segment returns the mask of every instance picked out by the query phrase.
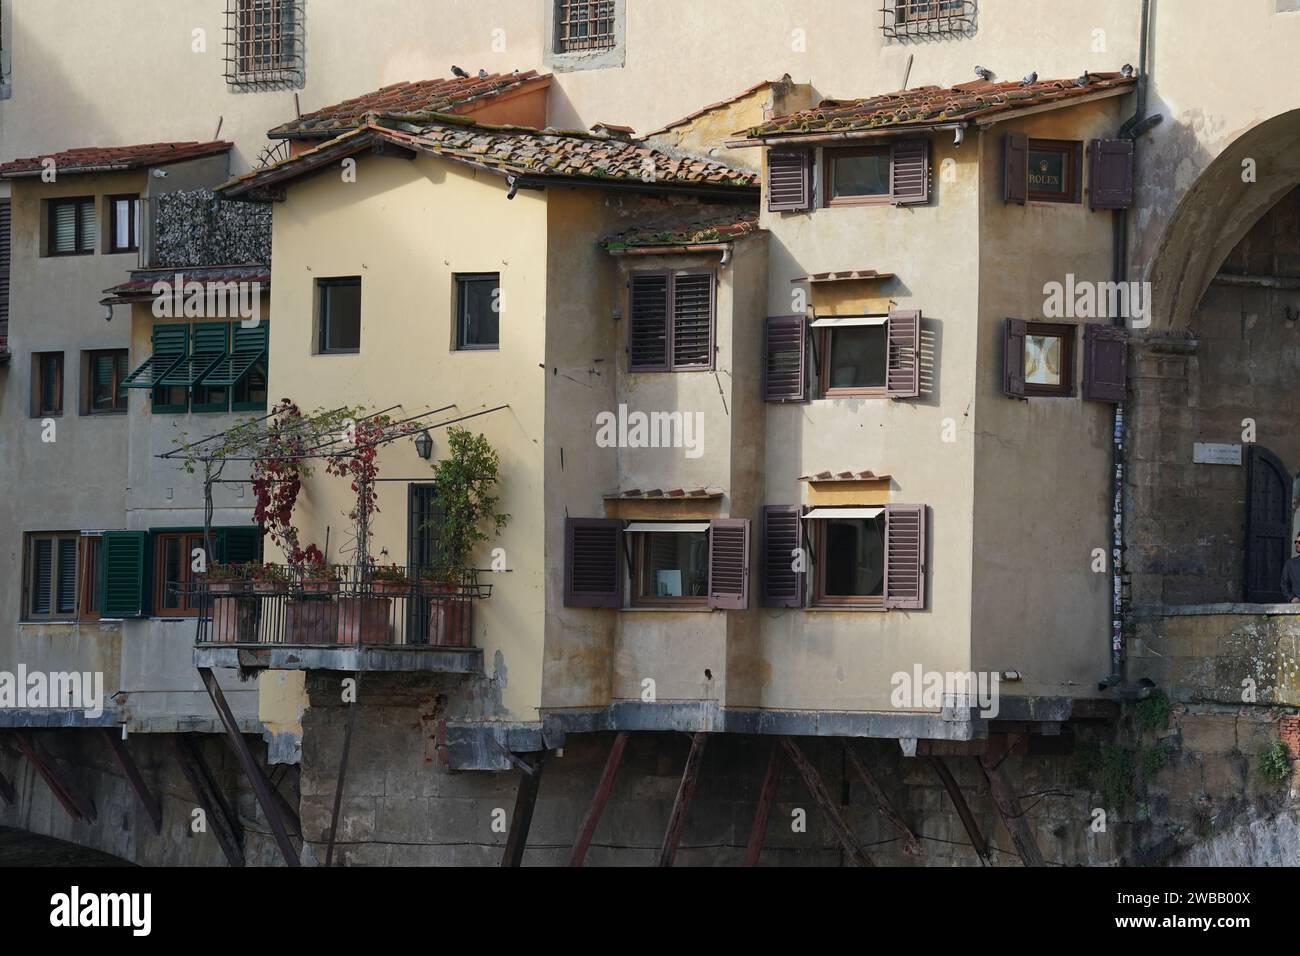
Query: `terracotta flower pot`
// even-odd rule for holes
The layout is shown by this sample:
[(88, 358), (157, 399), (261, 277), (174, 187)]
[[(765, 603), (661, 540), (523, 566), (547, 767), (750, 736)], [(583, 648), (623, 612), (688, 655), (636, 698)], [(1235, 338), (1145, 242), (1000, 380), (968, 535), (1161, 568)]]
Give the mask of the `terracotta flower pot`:
[(410, 582), (389, 580), (376, 580), (372, 582), (372, 590), (374, 594), (384, 596), (399, 596), (408, 593), (411, 587)]
[(256, 602), (246, 597), (215, 597), (212, 603), (211, 640), (217, 643), (251, 643), (256, 641)]
[(309, 599), (292, 599), (285, 602), (285, 642), (293, 644), (332, 644), (338, 640), (339, 608), (337, 602), (329, 598), (314, 597)]
[(337, 642), (341, 644), (389, 644), (389, 631), (391, 599), (386, 597), (341, 597), (337, 600)]
[(336, 579), (330, 578), (314, 578), (302, 580), (302, 589), (305, 593), (320, 594), (334, 594), (338, 593), (339, 587), (339, 583)]

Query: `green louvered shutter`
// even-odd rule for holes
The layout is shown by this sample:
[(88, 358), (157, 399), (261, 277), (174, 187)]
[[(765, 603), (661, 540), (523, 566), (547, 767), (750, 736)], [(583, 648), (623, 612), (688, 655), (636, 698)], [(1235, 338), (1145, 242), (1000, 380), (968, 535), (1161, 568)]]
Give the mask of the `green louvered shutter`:
[(217, 556), (218, 562), (225, 564), (243, 564), (260, 561), (262, 532), (258, 526), (215, 528)]
[(147, 532), (116, 531), (103, 534), (101, 549), (101, 590), (103, 601), (102, 616), (108, 618), (131, 618), (145, 616), (147, 612), (146, 583)]

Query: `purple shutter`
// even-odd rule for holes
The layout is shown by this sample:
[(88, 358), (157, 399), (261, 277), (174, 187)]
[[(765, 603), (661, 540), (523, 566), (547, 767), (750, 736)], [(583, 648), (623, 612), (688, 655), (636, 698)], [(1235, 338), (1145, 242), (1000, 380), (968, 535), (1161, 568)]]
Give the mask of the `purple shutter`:
[(615, 519), (568, 518), (566, 523), (565, 568), (565, 606), (593, 608), (621, 608), (623, 603), (622, 560), (622, 521)]
[(1131, 207), (1133, 203), (1134, 159), (1134, 143), (1128, 140), (1092, 140), (1089, 145), (1089, 202), (1092, 209), (1118, 209)]
[(768, 202), (770, 211), (806, 211), (811, 205), (811, 155), (808, 151), (781, 152), (771, 149), (768, 154)]
[(668, 367), (669, 276), (667, 272), (638, 272), (632, 274), (629, 281), (629, 371), (665, 371)]
[(929, 141), (924, 139), (894, 142), (891, 146), (891, 200), (895, 205), (912, 204), (926, 204), (929, 199)]
[(710, 522), (709, 569), (709, 608), (744, 610), (748, 608), (749, 550), (749, 519), (715, 519)]
[(925, 505), (891, 505), (886, 505), (884, 596), (886, 608), (921, 609), (925, 606), (926, 564), (926, 524)]
[(1009, 133), (1004, 138), (1004, 201), (1023, 204), (1027, 201), (1028, 151), (1028, 137), (1021, 133)]
[(1083, 396), (1084, 400), (1120, 403), (1125, 400), (1127, 381), (1127, 334), (1122, 328), (1092, 323), (1084, 325)]
[(887, 328), (888, 355), (886, 396), (893, 399), (913, 398), (919, 396), (919, 349), (921, 312), (917, 310), (891, 310), (888, 317)]
[(0, 352), (6, 348), (8, 327), (11, 260), (11, 211), (10, 200), (0, 200)]
[(766, 402), (804, 402), (807, 396), (806, 379), (806, 320), (803, 315), (768, 317), (766, 323), (764, 354), (763, 395)]
[(1024, 321), (1007, 318), (1004, 328), (1004, 394), (1022, 399), (1025, 395), (1024, 365), (1026, 326)]
[(766, 506), (764, 512), (762, 569), (763, 573), (763, 603), (764, 607), (793, 608), (802, 607), (804, 603), (804, 572), (795, 570), (795, 550), (803, 548), (800, 510), (798, 506)]
[(713, 355), (714, 300), (715, 273), (676, 274), (672, 283), (672, 368), (692, 367), (711, 368)]

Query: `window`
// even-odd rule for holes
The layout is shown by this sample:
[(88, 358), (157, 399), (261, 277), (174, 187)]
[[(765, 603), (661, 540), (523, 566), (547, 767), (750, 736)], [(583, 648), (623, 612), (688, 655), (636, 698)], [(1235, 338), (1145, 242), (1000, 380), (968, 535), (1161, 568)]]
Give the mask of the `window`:
[(32, 417), (59, 416), (63, 412), (63, 382), (64, 356), (62, 352), (33, 353), (32, 386)]
[(826, 150), (824, 171), (825, 191), (824, 206), (832, 206), (891, 203), (897, 205), (926, 204), (929, 199), (929, 140), (900, 140), (887, 145)]
[(1031, 201), (1079, 202), (1078, 185), (1079, 156), (1081, 151), (1081, 143), (1037, 140), (1029, 139), (1028, 146), (1027, 196)]
[(883, 33), (886, 37), (901, 41), (973, 35), (975, 31), (976, 22), (976, 0), (882, 0)]
[(631, 525), (627, 530), (630, 535), (634, 563), (632, 601), (634, 605), (661, 606), (708, 605), (709, 522)]
[(631, 275), (629, 283), (629, 371), (663, 371), (708, 370), (712, 368), (716, 275), (711, 269), (705, 272), (636, 272)]
[(126, 253), (138, 251), (140, 227), (140, 206), (139, 197), (134, 195), (108, 196), (109, 218), (110, 222), (109, 245), (109, 253)]
[(1014, 397), (1067, 397), (1074, 395), (1074, 352), (1075, 326), (1068, 324), (1030, 322), (1008, 319), (1004, 330), (1004, 393)]
[(94, 197), (79, 197), (66, 199), (48, 200), (47, 205), (48, 218), (46, 255), (51, 256), (66, 256), (92, 254), (95, 249), (96, 214)]
[(810, 365), (817, 371), (816, 388), (821, 396), (828, 398), (852, 396), (879, 397), (897, 400), (915, 398), (921, 394), (922, 343), (920, 310), (896, 309), (884, 315), (832, 316), (817, 318), (811, 324), (812, 336), (806, 335), (809, 327), (804, 316), (776, 316), (767, 318), (764, 342), (763, 400), (769, 402), (804, 402), (808, 397), (806, 370)]
[(323, 354), (332, 353), (353, 353), (359, 351), (361, 328), (361, 277), (317, 279), (318, 321), (318, 352)]
[(155, 325), (152, 334), (153, 355), (123, 379), (123, 388), (151, 388), (153, 414), (167, 414), (265, 410), (267, 394), (267, 350), (269, 338), (269, 322), (262, 321), (246, 326), (241, 320), (229, 323), (166, 323)]
[(303, 0), (227, 0), (226, 21), (226, 78), (229, 85), (242, 89), (272, 89), (301, 86), (303, 81)]
[[(884, 593), (885, 516), (883, 508), (870, 509), (845, 509), (845, 515), (811, 521), (815, 538), (814, 552), (817, 557), (814, 601), (815, 605), (836, 606), (884, 607)], [(874, 516), (868, 516), (865, 512), (875, 512)]]
[(100, 618), (102, 606), (102, 581), (101, 572), (102, 538), (97, 534), (86, 534), (80, 538), (80, 618), (94, 620)]
[(7, 339), (9, 312), (9, 298), (11, 267), (11, 209), (10, 200), (4, 198), (0, 203), (0, 353), (7, 351)]
[(39, 620), (72, 619), (76, 617), (78, 592), (77, 563), (79, 537), (78, 533), (33, 533), (27, 535), (26, 562), (24, 578), (24, 619)]
[(127, 410), (127, 389), (123, 383), (127, 373), (128, 349), (100, 350), (83, 352), (82, 381), (81, 389), (82, 399), (81, 413), (87, 415), (122, 413)]
[(499, 345), (500, 291), (500, 274), (465, 274), (456, 276), (456, 346), (457, 350), (497, 349)]
[(822, 389), (824, 395), (872, 394), (884, 395), (887, 382), (888, 349), (886, 317), (863, 317), (860, 324), (844, 324), (821, 329), (823, 353), (826, 357), (822, 370)]
[(196, 549), (206, 551), (202, 533), (157, 533), (153, 536), (155, 569), (153, 595), (153, 606), (156, 616), (192, 616), (197, 612), (195, 598), (188, 590), (195, 581), (197, 577), (191, 569)]
[(596, 51), (612, 49), (617, 42), (615, 32), (615, 0), (556, 0), (557, 24), (556, 52)]

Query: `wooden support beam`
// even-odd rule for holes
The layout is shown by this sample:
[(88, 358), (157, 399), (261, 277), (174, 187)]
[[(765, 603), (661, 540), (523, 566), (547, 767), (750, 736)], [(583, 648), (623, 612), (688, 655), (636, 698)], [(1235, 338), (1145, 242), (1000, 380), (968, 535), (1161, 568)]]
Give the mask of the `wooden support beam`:
[(1000, 764), (986, 754), (978, 759), (990, 787), (990, 791), (1004, 824), (1024, 865), (1028, 867), (1043, 867), (1045, 863), (1031, 827), (1024, 815), (1019, 801)]
[(16, 730), (12, 732), (20, 749), (44, 780), (65, 811), (75, 820), (84, 820), (91, 823), (96, 822), (96, 812), (93, 802), (88, 799), (82, 799), (63, 779), (57, 766), (41, 750), (32, 736), (28, 732)]
[(812, 796), (828, 819), (851, 864), (855, 866), (874, 866), (873, 862), (858, 845), (850, 827), (834, 803), (820, 775), (814, 766), (809, 762), (793, 739), (782, 735), (780, 742), (783, 749), (798, 770)]
[(0, 772), (0, 798), (3, 798), (8, 805), (13, 806), (17, 805), (17, 797), (16, 792), (11, 782)]
[(852, 740), (845, 740), (844, 748), (850, 765), (872, 796), (881, 812), (891, 825), (904, 836), (904, 849), (907, 854), (915, 856), (923, 854), (922, 847), (914, 832), (895, 808), (885, 792), (870, 772)]
[(977, 855), (983, 865), (988, 865), (990, 861), (988, 846), (963, 794), (951, 772), (941, 757), (936, 756), (928, 759), (948, 794), (970, 839)]
[(241, 867), (245, 865), (243, 850), (243, 831), (238, 819), (227, 803), (204, 759), (198, 744), (186, 735), (174, 735), (172, 739), (179, 765), (191, 788), (196, 800), (205, 813), (205, 820), (231, 866)]
[(625, 731), (616, 735), (591, 804), (581, 824), (573, 847), (568, 865), (572, 867), (581, 867), (603, 811), (612, 791), (612, 786), (629, 738), (629, 733)]
[(271, 793), (270, 785), (245, 740), (211, 668), (199, 667), (198, 672), (226, 730), (228, 740), (234, 750), (251, 785), (287, 865), (291, 867), (301, 866), (299, 855), (288, 835), (286, 821), (278, 803)]
[(759, 793), (759, 797), (746, 855), (745, 867), (753, 867), (757, 864), (766, 835), (770, 813), (778, 788), (783, 767), (783, 749), (779, 740), (773, 742), (767, 768)]
[(527, 772), (522, 772), (501, 865), (503, 867), (517, 867), (521, 865), (533, 814), (535, 808), (547, 752), (541, 751), (532, 765), (518, 758), (528, 768)]
[(156, 834), (160, 834), (162, 829), (162, 810), (160, 802), (150, 790), (139, 771), (137, 766), (126, 747), (125, 741), (121, 737), (120, 732), (111, 728), (103, 728), (102, 732), (119, 766), (125, 774), (130, 785), (148, 815)]
[[(340, 759), (339, 768), (337, 774), (325, 863), (326, 868), (331, 867), (336, 839), (338, 822), (346, 780), (352, 739), (355, 727), (358, 704), (357, 699), (353, 699), (348, 705), (349, 709)], [(356, 671), (354, 689), (359, 695), (361, 676), (361, 672)]]
[(708, 737), (707, 733), (697, 732), (692, 735), (690, 747), (680, 783), (678, 788), (661, 848), (658, 864), (661, 867), (672, 867), (684, 828), (685, 820), (697, 783), (704, 750)]

